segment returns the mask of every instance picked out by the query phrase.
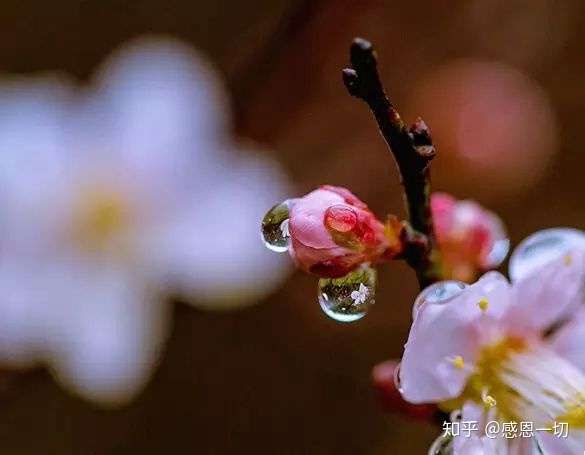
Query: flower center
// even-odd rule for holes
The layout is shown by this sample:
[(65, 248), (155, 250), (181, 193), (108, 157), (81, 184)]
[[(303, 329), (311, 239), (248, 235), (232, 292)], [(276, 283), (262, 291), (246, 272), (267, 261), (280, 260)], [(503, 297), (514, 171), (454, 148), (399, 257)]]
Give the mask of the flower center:
[(459, 398), (442, 404), (447, 409), (459, 408), (465, 401), (470, 400), (484, 405), (486, 409), (495, 408), (498, 417), (505, 421), (530, 421), (540, 425), (549, 425), (553, 423), (567, 422), (570, 427), (585, 429), (585, 375), (577, 368), (550, 349), (541, 345), (529, 344), (518, 338), (509, 337), (483, 349), (462, 394)]
[(93, 188), (81, 192), (77, 205), (73, 208), (73, 238), (84, 250), (99, 251), (105, 248), (128, 227), (130, 218), (127, 202), (120, 192), (99, 188)]

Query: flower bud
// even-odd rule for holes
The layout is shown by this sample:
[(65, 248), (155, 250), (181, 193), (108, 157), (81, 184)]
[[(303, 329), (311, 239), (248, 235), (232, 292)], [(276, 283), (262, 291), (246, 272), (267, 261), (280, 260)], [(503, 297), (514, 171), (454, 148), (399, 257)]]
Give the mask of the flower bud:
[(375, 262), (390, 251), (396, 251), (400, 248), (396, 243), (399, 237), (395, 231), (397, 223), (385, 225), (371, 212), (365, 204), (345, 188), (329, 186), (324, 186), (298, 199), (290, 211), (289, 227), (291, 242), (289, 250), (292, 257), (299, 268), (322, 277), (342, 277), (364, 262)]
[(485, 209), (475, 202), (467, 200), (459, 201), (444, 193), (434, 193), (431, 197), (431, 208), (435, 232), (441, 257), (443, 279), (455, 279), (467, 282), (473, 281), (480, 273), (498, 266), (505, 257), (508, 250), (508, 243), (502, 221), (495, 214)]

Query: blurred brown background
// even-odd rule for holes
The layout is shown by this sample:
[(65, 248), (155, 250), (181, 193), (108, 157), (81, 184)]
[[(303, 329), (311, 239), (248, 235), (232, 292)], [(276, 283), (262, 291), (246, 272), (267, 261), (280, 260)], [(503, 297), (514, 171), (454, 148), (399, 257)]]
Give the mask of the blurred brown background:
[[(120, 0), (57, 1), (5, 0), (0, 17), (0, 69), (9, 72), (63, 71), (85, 81), (108, 53), (129, 38), (146, 33), (170, 34), (192, 43), (208, 54), (225, 74), (234, 98), (238, 133), (269, 145), (296, 183), (299, 195), (324, 182), (350, 187), (378, 213), (402, 212), (400, 189), (394, 166), (364, 105), (346, 95), (340, 76), (352, 37), (365, 36), (377, 45), (383, 78), (391, 96), (410, 122), (416, 114), (426, 118), (437, 139), (439, 154), (434, 170), (436, 186), (462, 197), (475, 197), (504, 217), (514, 244), (534, 230), (559, 224), (585, 228), (583, 192), (585, 93), (585, 4), (577, 0), (483, 0), (446, 2), (253, 0), (246, 1)], [(176, 305), (176, 325), (163, 362), (147, 390), (134, 405), (120, 411), (99, 411), (61, 391), (43, 372), (14, 379), (0, 400), (0, 454), (250, 453), (319, 454), (339, 453), (368, 454), (424, 453), (439, 429), (385, 415), (377, 406), (370, 388), (370, 367), (387, 358), (400, 356), (410, 320), (410, 306), (417, 291), (413, 273), (399, 263), (382, 270), (378, 303), (363, 321), (345, 327), (325, 318), (316, 302), (315, 279), (296, 273), (278, 293), (256, 307), (229, 314), (211, 314)], [(448, 124), (440, 120), (461, 98), (451, 97), (449, 84), (459, 85), (457, 71), (445, 79), (431, 79), (437, 67), (461, 57), (497, 61), (515, 68), (551, 109), (542, 120), (542, 104), (518, 101), (539, 114), (523, 123), (509, 122), (498, 105), (470, 126), (472, 132), (485, 130), (481, 121), (504, 120), (490, 129), (494, 142), (507, 137), (498, 156), (473, 165), (453, 151)], [(467, 150), (482, 149), (482, 144), (466, 143)]]

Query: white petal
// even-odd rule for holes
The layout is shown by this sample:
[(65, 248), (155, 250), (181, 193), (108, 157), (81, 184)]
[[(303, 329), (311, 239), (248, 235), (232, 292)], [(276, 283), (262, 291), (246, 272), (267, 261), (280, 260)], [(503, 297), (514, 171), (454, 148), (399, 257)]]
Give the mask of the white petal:
[(70, 94), (68, 85), (56, 79), (31, 79), (5, 80), (0, 83), (0, 178), (3, 192), (9, 191), (16, 194), (22, 189), (26, 193), (19, 196), (25, 199), (33, 190), (40, 191), (47, 190), (46, 185), (59, 178), (68, 157), (64, 156), (64, 123), (69, 104)]
[(227, 106), (226, 97), (217, 75), (208, 63), (187, 46), (177, 41), (151, 38), (136, 41), (125, 46), (104, 63), (97, 79), (97, 90), (91, 96), (84, 128), (86, 137), (100, 155), (111, 154), (120, 164), (143, 175), (163, 175), (169, 180), (186, 178), (184, 172), (191, 172), (191, 168), (198, 169), (202, 177), (215, 161), (224, 159), (221, 146), (229, 132), (226, 117)]
[(144, 284), (131, 279), (126, 274), (114, 269), (83, 268), (78, 265), (77, 270), (62, 269), (60, 277), (62, 294), (54, 297), (61, 299), (50, 316), (50, 329), (46, 354), (58, 381), (73, 392), (93, 401), (108, 405), (117, 405), (126, 403), (142, 390), (158, 362), (162, 344), (166, 337), (169, 320), (169, 308), (154, 295), (148, 292)]
[(561, 438), (549, 433), (545, 431), (538, 432), (538, 438), (542, 449), (545, 454), (556, 455), (580, 455), (585, 449), (585, 430), (581, 429), (571, 429), (569, 426), (569, 431), (568, 438)]
[(553, 348), (561, 355), (583, 371), (585, 372), (585, 307), (582, 307), (573, 317), (570, 321), (561, 328), (552, 340)]
[(171, 272), (166, 275), (170, 286), (176, 286), (185, 294), (192, 297), (193, 305), (209, 309), (222, 309), (256, 303), (281, 283), (290, 269), (288, 257), (268, 251), (260, 239), (260, 222), (266, 211), (277, 201), (285, 199), (287, 193), (285, 180), (277, 167), (272, 162), (258, 158), (249, 158), (233, 171), (225, 170), (215, 185), (204, 194), (194, 195), (191, 205), (184, 208), (177, 219), (173, 220), (161, 234), (157, 246), (151, 246), (148, 251), (153, 257), (149, 263), (158, 264), (160, 274)]
[(35, 269), (35, 265), (19, 262), (17, 258), (5, 258), (0, 264), (0, 286), (2, 297), (0, 301), (0, 363), (16, 368), (24, 368), (36, 365), (40, 362), (42, 357), (40, 348), (46, 340), (46, 329), (43, 309), (50, 303), (42, 275), (33, 283), (30, 271)]
[(577, 306), (582, 305), (585, 277), (585, 250), (576, 250), (543, 265), (513, 284), (514, 303), (509, 315), (509, 323), (511, 328), (522, 331), (543, 331), (561, 319)]
[[(501, 318), (509, 304), (511, 291), (508, 282), (498, 274), (490, 273), (476, 283), (464, 289), (460, 293), (444, 304), (425, 303), (421, 306), (412, 325), (401, 364), (401, 380), (404, 398), (413, 403), (435, 402), (457, 397), (464, 387), (482, 347), (501, 336), (499, 329)], [(463, 368), (452, 360), (459, 357), (464, 361)], [(484, 309), (480, 308), (479, 303), (485, 299), (489, 305)]]
[(26, 250), (44, 246), (50, 241), (47, 237), (60, 222), (55, 213), (58, 205), (55, 199), (61, 194), (61, 183), (66, 177), (70, 154), (65, 146), (64, 129), (64, 118), (69, 107), (70, 92), (65, 84), (53, 79), (23, 79), (11, 82), (5, 81), (0, 86), (0, 212), (2, 216), (0, 227), (0, 248), (4, 256), (7, 250), (18, 248)]

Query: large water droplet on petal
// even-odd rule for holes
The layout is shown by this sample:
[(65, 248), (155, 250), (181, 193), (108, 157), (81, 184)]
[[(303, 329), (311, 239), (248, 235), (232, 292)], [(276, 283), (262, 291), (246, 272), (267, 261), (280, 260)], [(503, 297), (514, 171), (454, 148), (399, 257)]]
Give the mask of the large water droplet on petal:
[(341, 278), (331, 279), (325, 278), (319, 279), (319, 294), (318, 298), (321, 308), (328, 316), (337, 321), (342, 322), (353, 322), (362, 318), (375, 300), (376, 275), (376, 271), (368, 265), (363, 265)]
[(415, 319), (422, 306), (428, 303), (433, 304), (443, 304), (447, 303), (466, 288), (467, 284), (463, 282), (455, 280), (447, 280), (435, 283), (422, 290), (416, 299), (412, 311), (413, 320)]
[(574, 249), (585, 249), (585, 233), (576, 229), (566, 228), (554, 228), (536, 232), (521, 242), (514, 251), (510, 259), (509, 266), (509, 274), (512, 280), (516, 281), (530, 274), (542, 266), (551, 261), (556, 259)]
[(290, 242), (289, 221), (289, 212), (296, 199), (288, 199), (283, 202), (274, 206), (267, 212), (262, 221), (262, 238), (267, 248), (273, 251), (281, 253), (287, 251)]
[(449, 434), (444, 433), (436, 439), (431, 446), (428, 452), (428, 455), (450, 455), (454, 453), (453, 437)]

